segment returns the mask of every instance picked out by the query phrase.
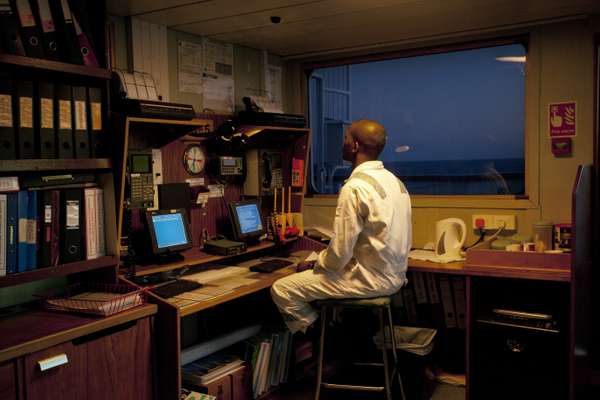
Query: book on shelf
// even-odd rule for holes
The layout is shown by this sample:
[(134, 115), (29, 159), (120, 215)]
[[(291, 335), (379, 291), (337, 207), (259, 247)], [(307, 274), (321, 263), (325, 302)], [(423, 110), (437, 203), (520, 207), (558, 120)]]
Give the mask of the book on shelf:
[(202, 385), (212, 380), (220, 378), (227, 375), (245, 362), (237, 356), (224, 353), (216, 353), (211, 355), (187, 364), (182, 367), (182, 377), (184, 382), (186, 382), (197, 385)]

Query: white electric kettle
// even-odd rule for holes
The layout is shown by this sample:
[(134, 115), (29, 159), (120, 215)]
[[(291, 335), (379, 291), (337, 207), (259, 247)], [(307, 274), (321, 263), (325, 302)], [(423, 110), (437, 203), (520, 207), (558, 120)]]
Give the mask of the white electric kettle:
[(441, 220), (436, 223), (436, 228), (435, 255), (441, 260), (458, 260), (462, 258), (460, 252), (466, 238), (467, 231), (465, 222), (463, 220), (456, 218), (449, 218)]

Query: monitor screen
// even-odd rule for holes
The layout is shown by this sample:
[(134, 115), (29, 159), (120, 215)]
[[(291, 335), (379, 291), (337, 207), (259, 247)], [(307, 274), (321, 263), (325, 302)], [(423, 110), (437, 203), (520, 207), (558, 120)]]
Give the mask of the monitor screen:
[(143, 154), (137, 154), (131, 156), (131, 173), (148, 173), (152, 172), (152, 156)]
[(263, 226), (262, 217), (259, 204), (257, 200), (248, 200), (250, 201), (245, 201), (230, 203), (230, 212), (231, 220), (234, 232), (234, 238), (237, 240), (256, 238), (264, 234), (265, 231)]
[(181, 209), (179, 210), (161, 210), (148, 212), (148, 220), (152, 241), (153, 251), (158, 254), (168, 251), (176, 251), (185, 249), (191, 247), (191, 243), (189, 229), (187, 222), (187, 218), (185, 214), (185, 210)]

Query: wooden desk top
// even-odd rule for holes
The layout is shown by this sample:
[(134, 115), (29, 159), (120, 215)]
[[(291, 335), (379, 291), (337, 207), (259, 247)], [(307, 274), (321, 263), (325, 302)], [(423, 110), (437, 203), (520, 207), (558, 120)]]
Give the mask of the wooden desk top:
[[(140, 265), (136, 266), (136, 276), (143, 276), (177, 269), (185, 267), (189, 267), (216, 262), (222, 261), (236, 257), (258, 252), (264, 250), (276, 247), (276, 243), (265, 240), (256, 245), (249, 246), (246, 251), (234, 256), (228, 256), (216, 255), (203, 252), (198, 248), (194, 248), (181, 252), (181, 254), (185, 260), (167, 264), (162, 264)], [(283, 244), (287, 244), (292, 242), (296, 239), (288, 239)]]
[(537, 267), (529, 266), (513, 266), (509, 267), (505, 266), (487, 265), (469, 265), (464, 262), (440, 263), (411, 259), (409, 257), (408, 266), (408, 270), (413, 271), (463, 275), (468, 276), (481, 276), (486, 277), (509, 278), (538, 280), (571, 282), (571, 269)]
[(114, 326), (155, 314), (158, 310), (155, 304), (145, 304), (108, 317), (99, 317), (40, 310), (27, 311), (0, 319), (0, 362), (37, 351)]
[(256, 273), (251, 277), (257, 281), (254, 283), (239, 287), (227, 293), (208, 299), (200, 301), (184, 300), (168, 299), (167, 301), (179, 307), (181, 317), (186, 316), (227, 302), (250, 294), (271, 287), (274, 282), (281, 278), (295, 273), (295, 266), (291, 266), (269, 273)]

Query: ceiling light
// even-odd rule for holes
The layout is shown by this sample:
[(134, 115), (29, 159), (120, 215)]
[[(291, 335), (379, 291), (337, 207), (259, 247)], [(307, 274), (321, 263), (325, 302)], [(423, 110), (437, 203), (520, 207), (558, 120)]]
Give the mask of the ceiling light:
[(498, 61), (503, 62), (522, 63), (525, 63), (526, 61), (526, 56), (503, 56), (502, 57), (498, 57), (494, 58)]

